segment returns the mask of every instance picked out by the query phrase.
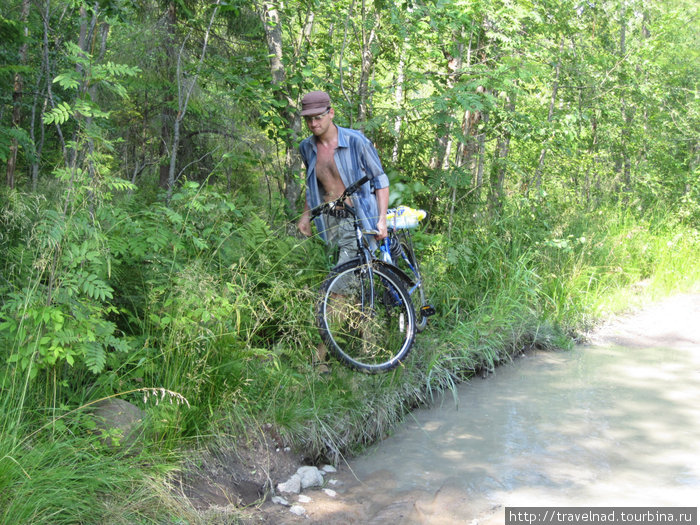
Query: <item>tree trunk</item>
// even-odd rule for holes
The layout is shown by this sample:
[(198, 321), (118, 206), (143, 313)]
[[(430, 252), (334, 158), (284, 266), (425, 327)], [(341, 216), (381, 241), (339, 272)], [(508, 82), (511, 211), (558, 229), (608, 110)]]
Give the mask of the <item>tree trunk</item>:
[[(348, 13), (344, 22), (344, 31), (343, 42), (339, 53), (338, 54), (338, 63), (339, 85), (342, 94), (349, 106), (351, 106), (352, 102), (345, 89), (344, 80), (344, 68), (343, 66), (344, 58), (349, 36), (349, 26), (351, 18), (352, 18), (355, 5), (355, 0), (352, 0), (348, 9)], [(352, 112), (347, 115), (349, 122), (349, 127), (353, 127), (353, 120), (354, 116)]]
[[(624, 90), (620, 100), (621, 108), (621, 113), (623, 121), (621, 126), (620, 141), (620, 162), (622, 170), (623, 187), (623, 191), (627, 192), (631, 190), (631, 162), (628, 152), (628, 148), (630, 129), (632, 122), (632, 111), (629, 107), (626, 99)], [(620, 54), (622, 60), (626, 53), (626, 10), (623, 6), (620, 23)]]
[[(284, 181), (283, 192), (287, 205), (290, 218), (295, 216), (297, 212), (297, 202), (301, 194), (301, 187), (297, 178), (302, 168), (301, 159), (296, 150), (296, 145), (301, 134), (301, 120), (296, 109), (298, 104), (290, 97), (286, 83), (286, 74), (283, 62), (283, 49), (282, 26), (279, 11), (274, 2), (265, 0), (262, 4), (261, 13), (270, 60), (270, 67), (272, 82), (275, 87), (275, 95), (277, 99), (284, 102), (281, 114), (292, 133), (285, 138), (286, 145)], [(306, 19), (308, 23), (312, 23), (314, 17)]]
[[(43, 23), (43, 58), (45, 66), (46, 80), (46, 89), (48, 100), (53, 110), (56, 106), (53, 96), (52, 87), (53, 74), (52, 74), (50, 57), (48, 36), (50, 32), (49, 30), (50, 10), (50, 0), (45, 0), (45, 10), (42, 17)], [(65, 166), (68, 167), (69, 163), (66, 143), (63, 134), (60, 124), (56, 121), (55, 125), (61, 146)]]
[[(489, 200), (490, 210), (495, 211), (501, 209), (503, 205), (504, 188), (511, 136), (511, 133), (507, 126), (498, 139), (494, 160), (491, 166), (490, 175)], [(513, 114), (515, 110), (516, 98), (516, 93), (514, 92), (506, 96), (505, 108), (508, 113)]]
[(359, 107), (358, 108), (358, 120), (362, 130), (369, 114), (369, 105), (368, 101), (370, 95), (369, 91), (370, 78), (373, 64), (371, 48), (376, 36), (376, 28), (378, 25), (379, 12), (375, 12), (375, 19), (371, 29), (368, 31), (367, 25), (366, 8), (366, 0), (362, 0), (362, 46), (360, 76), (358, 88)]
[[(456, 206), (458, 190), (458, 182), (457, 177), (464, 161), (465, 155), (465, 145), (462, 140), (457, 146), (455, 156), (455, 176), (452, 182), (452, 188), (449, 205), (448, 224), (448, 239), (451, 235), (454, 221), (454, 214)], [(456, 83), (457, 74), (461, 71), (463, 64), (464, 45), (460, 42), (457, 46), (457, 57), (451, 57), (448, 66), (451, 71), (448, 77), (447, 84), (447, 90), (453, 90)], [(440, 165), (443, 172), (447, 172), (449, 169), (450, 159), (453, 142), (452, 126), (448, 124), (443, 140), (444, 148)], [(467, 47), (468, 56), (470, 56), (470, 50), (471, 38), (470, 43)], [(469, 110), (465, 114), (465, 120), (468, 120), (468, 116)], [(459, 39), (462, 36), (460, 31)]]
[[(18, 72), (14, 76), (13, 97), (12, 128), (19, 128), (21, 117), (21, 103), (23, 91), (23, 76)], [(11, 141), (6, 173), (6, 183), (11, 188), (15, 188), (15, 176), (17, 156), (19, 146), (17, 138), (13, 138)], [(20, 48), (19, 53), (19, 61), (21, 66), (25, 65), (26, 61), (28, 46), (27, 40), (29, 32), (27, 24), (30, 5), (30, 0), (23, 0), (22, 5), (21, 20), (24, 25), (23, 31), (25, 39)]]
[[(554, 109), (556, 101), (559, 84), (560, 72), (565, 39), (562, 37), (559, 50), (559, 54), (555, 68), (555, 78), (553, 83), (548, 114), (547, 122), (550, 126), (553, 120)], [(541, 190), (542, 180), (542, 174), (546, 156), (548, 149), (548, 141), (546, 141), (541, 151), (535, 174), (535, 183), (537, 190)]]
[(200, 57), (193, 77), (188, 81), (183, 78), (181, 63), (185, 45), (186, 39), (183, 42), (178, 56), (177, 67), (178, 103), (178, 112), (174, 122), (173, 133), (173, 138), (168, 175), (168, 184), (166, 197), (167, 203), (170, 203), (175, 184), (177, 179), (175, 174), (176, 168), (178, 151), (180, 140), (180, 128), (186, 114), (190, 98), (195, 85), (196, 85), (206, 53), (213, 23), (219, 8), (220, 0), (217, 0), (204, 36)]
[[(41, 82), (43, 78), (43, 67), (36, 84), (34, 100), (32, 107), (32, 111), (30, 129), (30, 137), (32, 142), (35, 146), (31, 167), (31, 175), (32, 191), (35, 192), (38, 186), (38, 179), (40, 160), (45, 138), (45, 126), (39, 117), (40, 133), (40, 139), (38, 144), (35, 137), (35, 130), (37, 118), (37, 108), (39, 103)], [(39, 114), (45, 112), (49, 98), (43, 93), (43, 106), (42, 110)]]
[[(403, 105), (403, 99), (405, 76), (405, 46), (408, 39), (404, 39), (401, 48), (399, 62), (397, 70), (396, 86), (394, 96), (395, 106), (398, 112), (400, 111)], [(401, 138), (402, 118), (398, 113), (394, 120), (394, 143), (392, 151), (392, 163), (394, 164), (398, 163), (400, 151)]]
[(488, 112), (483, 112), (481, 116), (482, 127), (481, 132), (477, 134), (478, 152), (478, 156), (477, 167), (475, 177), (475, 188), (474, 188), (477, 201), (479, 202), (481, 190), (483, 186), (483, 177), (485, 158), (485, 148), (486, 126), (488, 122), (489, 116)]
[(695, 177), (696, 171), (700, 165), (700, 141), (696, 139), (691, 142), (690, 149), (689, 173), (689, 177), (686, 178), (686, 182), (684, 186), (684, 194), (686, 195), (690, 194), (692, 188), (691, 183), (692, 177)]
[[(168, 189), (169, 179), (169, 165), (165, 161), (168, 156), (168, 144), (172, 143), (171, 134), (171, 130), (175, 120), (175, 113), (171, 106), (174, 99), (172, 92), (169, 89), (164, 96), (161, 113), (160, 152), (159, 152), (161, 160), (159, 167), (159, 186), (164, 189)], [(178, 80), (175, 77), (175, 65), (176, 59), (175, 36), (177, 18), (176, 1), (171, 1), (168, 5), (167, 13), (165, 17), (166, 29), (165, 28), (166, 35), (163, 43), (165, 62), (163, 65), (165, 71), (166, 83), (169, 86), (174, 86)]]

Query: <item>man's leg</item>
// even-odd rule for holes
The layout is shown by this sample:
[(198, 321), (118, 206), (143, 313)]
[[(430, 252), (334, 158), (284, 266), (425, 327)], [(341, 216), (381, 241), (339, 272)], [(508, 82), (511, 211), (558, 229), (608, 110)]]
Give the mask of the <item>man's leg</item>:
[[(352, 219), (327, 216), (326, 219), (328, 244), (338, 248), (338, 257), (336, 267), (351, 260), (356, 256), (357, 248), (354, 226)], [(328, 313), (335, 321), (342, 324), (349, 316), (348, 308), (350, 299), (345, 293), (332, 293), (332, 301), (331, 309)], [(323, 364), (327, 357), (327, 349), (323, 342), (317, 345), (314, 362), (320, 369), (327, 366)], [(340, 282), (337, 290), (344, 292), (346, 288), (352, 288), (352, 283)], [(348, 294), (352, 295), (352, 290), (348, 289)]]

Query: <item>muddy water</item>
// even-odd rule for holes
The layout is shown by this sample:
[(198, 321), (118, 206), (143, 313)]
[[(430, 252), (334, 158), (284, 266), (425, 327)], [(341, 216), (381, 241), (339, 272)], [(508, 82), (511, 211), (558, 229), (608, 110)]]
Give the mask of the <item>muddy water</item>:
[(657, 315), (635, 320), (638, 326), (626, 325), (600, 339), (598, 344), (564, 351), (530, 354), (498, 369), (494, 375), (460, 386), (456, 400), (447, 396), (430, 409), (415, 411), (397, 433), (350, 462), (340, 474), (341, 484), (336, 498), (317, 497), (308, 514), (313, 523), (495, 524), (504, 522), (505, 506), (700, 506), (700, 301), (683, 306), (661, 324)]

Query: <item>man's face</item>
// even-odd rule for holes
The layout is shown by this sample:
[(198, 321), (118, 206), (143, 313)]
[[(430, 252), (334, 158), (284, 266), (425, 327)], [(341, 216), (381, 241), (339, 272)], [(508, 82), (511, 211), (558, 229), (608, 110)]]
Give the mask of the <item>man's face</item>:
[(315, 115), (309, 115), (304, 117), (308, 129), (316, 136), (321, 136), (327, 131), (331, 124), (334, 114), (333, 108), (330, 108)]

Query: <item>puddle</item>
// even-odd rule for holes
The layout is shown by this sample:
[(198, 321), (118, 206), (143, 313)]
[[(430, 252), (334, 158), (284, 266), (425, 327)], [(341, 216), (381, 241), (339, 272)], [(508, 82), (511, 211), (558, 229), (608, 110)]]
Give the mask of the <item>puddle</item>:
[[(540, 353), (521, 358), (513, 364), (501, 367), (489, 379), (473, 381), (459, 388), (458, 405), (448, 396), (435, 408), (415, 411), (400, 431), (349, 464), (361, 483), (348, 490), (348, 496), (362, 502), (370, 520), (374, 511), (387, 513), (380, 500), (407, 501), (394, 517), (384, 516), (388, 523), (464, 523), (466, 518), (503, 523), (504, 506), (636, 506), (698, 506), (700, 494), (700, 348), (681, 349), (604, 347), (582, 347), (569, 352)], [(372, 504), (378, 491), (384, 493), (373, 509)]]
[[(342, 484), (335, 499), (315, 494), (305, 522), (331, 524), (503, 524), (506, 506), (700, 506), (700, 324), (700, 296), (690, 296), (637, 316), (617, 331), (609, 329), (595, 344), (566, 351), (533, 353), (496, 369), (496, 373), (485, 379), (475, 379), (457, 388), (457, 403), (449, 393), (432, 407), (414, 411), (396, 433), (346, 465), (339, 474)], [(643, 331), (646, 336), (640, 345), (633, 335)]]

